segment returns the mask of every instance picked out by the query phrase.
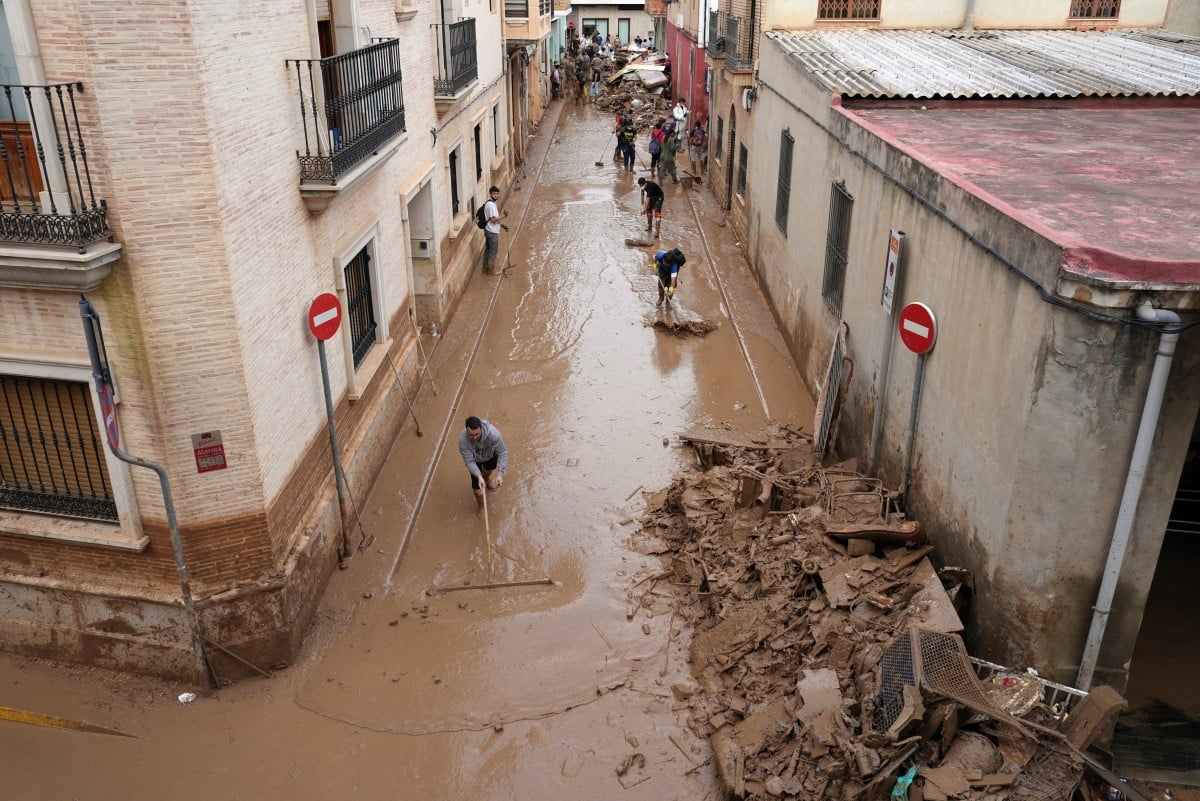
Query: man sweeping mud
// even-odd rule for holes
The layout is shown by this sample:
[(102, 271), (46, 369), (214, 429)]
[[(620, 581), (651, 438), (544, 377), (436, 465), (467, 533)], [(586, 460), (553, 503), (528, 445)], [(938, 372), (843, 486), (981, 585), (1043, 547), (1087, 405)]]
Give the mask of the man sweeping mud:
[(508, 452), (500, 432), (495, 426), (475, 416), (469, 416), (465, 422), (465, 427), (459, 438), (459, 449), (471, 477), (471, 482), (477, 505), (482, 509), (484, 505), (484, 486), (492, 490), (500, 489), (508, 461)]
[(646, 230), (648, 234), (653, 228), (655, 238), (660, 236), (661, 222), (665, 193), (659, 184), (640, 176), (637, 181), (643, 196), (643, 211), (647, 220)]
[(654, 255), (656, 273), (658, 278), (658, 298), (655, 306), (662, 306), (664, 301), (669, 305), (677, 288), (679, 269), (686, 263), (686, 259), (682, 251), (678, 247), (668, 251), (659, 251)]

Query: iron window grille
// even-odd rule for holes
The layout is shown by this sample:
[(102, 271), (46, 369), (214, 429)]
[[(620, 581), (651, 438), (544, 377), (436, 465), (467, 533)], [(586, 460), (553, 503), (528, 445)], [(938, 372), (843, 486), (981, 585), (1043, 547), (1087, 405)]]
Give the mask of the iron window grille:
[(736, 190), (738, 195), (744, 198), (746, 193), (748, 151), (744, 144), (739, 144), (738, 151), (738, 165)]
[(832, 185), (830, 201), (822, 295), (828, 308), (840, 319), (842, 311), (843, 292), (848, 260), (848, 250), (853, 199), (846, 190), (844, 182), (839, 180)]
[(459, 149), (455, 148), (449, 155), (449, 180), (451, 196), (452, 216), (457, 218), (461, 204), (459, 190)]
[(106, 201), (97, 200), (75, 98), (85, 91), (82, 83), (49, 85), (0, 85), (0, 242), (33, 245), (72, 246), (82, 253), (94, 242), (114, 240), (108, 224)]
[(482, 123), (475, 125), (473, 130), (474, 136), (474, 147), (475, 165), (476, 181), (482, 181), (484, 169), (482, 154), (482, 133), (481, 131)]
[(785, 130), (781, 133), (777, 198), (775, 220), (782, 233), (786, 236), (790, 195), (790, 182), (794, 144), (794, 140), (789, 130)]
[(878, 20), (880, 16), (881, 0), (819, 0), (817, 18), (827, 20)]
[(300, 98), (301, 119), (304, 136), (304, 152), (297, 151), (301, 182), (326, 182), (336, 185), (338, 178), (381, 149), (384, 144), (406, 130), (399, 40), (385, 39), (354, 51), (322, 59), (288, 60), (294, 66)]
[(118, 513), (88, 386), (85, 382), (0, 375), (0, 507), (15, 510), (117, 522)]
[(717, 121), (717, 133), (714, 150), (714, 158), (719, 164), (723, 159), (724, 131), (724, 121), (723, 117), (718, 116)]
[(1115, 19), (1119, 17), (1120, 5), (1120, 0), (1072, 0), (1069, 17), (1075, 19)]
[(447, 25), (434, 25), (438, 32), (436, 39), (441, 74), (434, 79), (434, 96), (452, 97), (478, 78), (478, 69), (475, 18), (469, 18)]
[(347, 298), (347, 311), (349, 322), (354, 367), (357, 368), (376, 340), (377, 326), (375, 316), (370, 267), (371, 256), (367, 248), (363, 248), (344, 268), (344, 276)]

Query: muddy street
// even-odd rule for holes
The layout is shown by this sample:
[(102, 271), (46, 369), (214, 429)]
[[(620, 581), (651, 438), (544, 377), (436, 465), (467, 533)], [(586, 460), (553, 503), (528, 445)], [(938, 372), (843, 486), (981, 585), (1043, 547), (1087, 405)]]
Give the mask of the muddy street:
[[(419, 427), (407, 421), (374, 488), (352, 488), (363, 522), (353, 541), (369, 542), (330, 583), (301, 661), (270, 679), (251, 679), (216, 691), (89, 669), (0, 657), (0, 705), (116, 729), (127, 737), (0, 722), (6, 797), (32, 799), (620, 798), (719, 798), (707, 746), (688, 731), (671, 687), (688, 679), (688, 632), (673, 615), (638, 609), (630, 620), (629, 587), (659, 565), (630, 549), (630, 533), (644, 506), (643, 492), (663, 488), (695, 454), (678, 443), (683, 432), (756, 433), (769, 421), (809, 427), (813, 411), (769, 312), (707, 189), (668, 184), (661, 243), (688, 255), (673, 308), (658, 311), (651, 249), (625, 246), (644, 229), (636, 178), (612, 164), (611, 116), (598, 110), (553, 104), (515, 187), (501, 198), (511, 230), (500, 239), (505, 276), (477, 275), (440, 338), (422, 337), (430, 371), (413, 403)], [(488, 495), (487, 517), (478, 514), (456, 441), (468, 414), (487, 419), (502, 431), (511, 455), (504, 486)], [(672, 335), (669, 316), (718, 324), (705, 337)], [(553, 584), (435, 592), (431, 588), (545, 579)], [(190, 704), (176, 699), (187, 690), (199, 694)]]

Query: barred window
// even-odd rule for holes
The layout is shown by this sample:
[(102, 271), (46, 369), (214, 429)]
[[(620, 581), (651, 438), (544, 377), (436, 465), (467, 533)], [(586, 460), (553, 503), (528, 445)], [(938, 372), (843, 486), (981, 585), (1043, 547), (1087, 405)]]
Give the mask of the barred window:
[(1069, 18), (1096, 19), (1114, 19), (1119, 18), (1120, 0), (1072, 0)]
[(848, 250), (853, 199), (846, 190), (844, 182), (839, 180), (832, 185), (827, 232), (826, 253), (822, 290), (822, 294), (827, 306), (836, 316), (841, 317), (843, 292), (848, 259)]
[(33, 377), (0, 375), (0, 507), (15, 510), (112, 521), (118, 520), (118, 513), (88, 384), (84, 382)]
[(792, 160), (794, 141), (789, 130), (784, 130), (781, 134), (776, 212), (775, 217), (777, 225), (786, 237), (790, 194), (790, 180), (792, 169)]
[(738, 151), (737, 195), (744, 198), (746, 193), (747, 169), (748, 152), (745, 144), (739, 144)]
[(817, 18), (831, 20), (877, 20), (880, 16), (881, 0), (819, 0)]
[(378, 328), (375, 316), (370, 266), (371, 255), (365, 246), (344, 268), (344, 274), (347, 302), (347, 316), (349, 321), (354, 367), (358, 367), (367, 353), (375, 342)]
[(474, 138), (473, 136), (475, 162), (476, 182), (482, 181), (483, 177), (484, 167), (482, 155), (482, 135), (481, 131), (482, 123), (474, 125)]
[(452, 217), (457, 217), (460, 209), (459, 176), (459, 148), (455, 147), (449, 155), (449, 181), (451, 197)]

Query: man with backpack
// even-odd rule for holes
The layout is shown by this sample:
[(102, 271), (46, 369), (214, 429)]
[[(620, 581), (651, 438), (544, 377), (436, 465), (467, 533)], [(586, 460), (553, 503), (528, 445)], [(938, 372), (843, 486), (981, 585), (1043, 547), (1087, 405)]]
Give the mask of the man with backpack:
[(641, 189), (644, 201), (643, 206), (643, 211), (647, 219), (647, 234), (653, 229), (656, 239), (660, 234), (661, 220), (665, 194), (662, 188), (654, 181), (639, 176), (637, 182)]
[(484, 274), (492, 274), (496, 272), (496, 260), (498, 256), (499, 244), (499, 234), (502, 227), (508, 229), (502, 223), (503, 219), (508, 216), (508, 212), (500, 210), (497, 203), (500, 192), (499, 187), (492, 185), (489, 190), (489, 199), (476, 213), (476, 220), (477, 226), (483, 229), (485, 234), (485, 245), (483, 269)]

